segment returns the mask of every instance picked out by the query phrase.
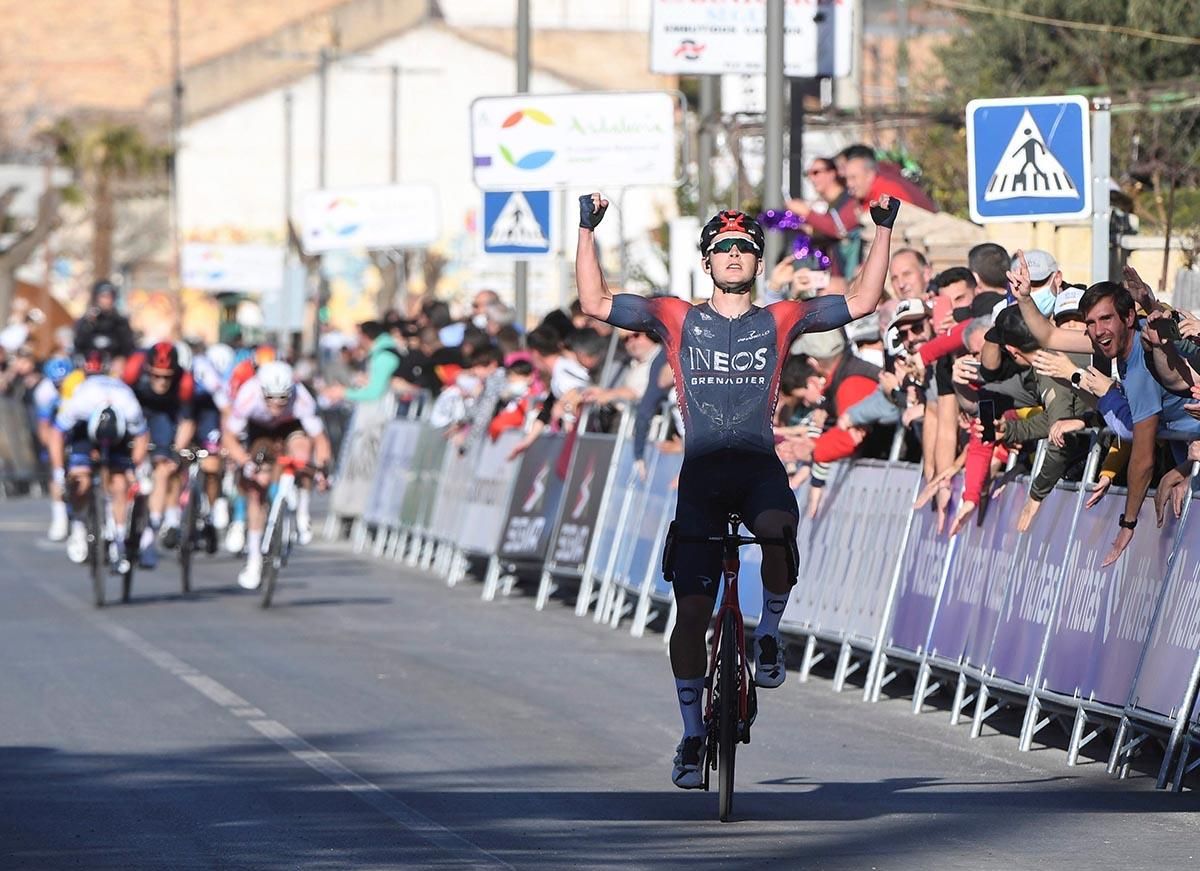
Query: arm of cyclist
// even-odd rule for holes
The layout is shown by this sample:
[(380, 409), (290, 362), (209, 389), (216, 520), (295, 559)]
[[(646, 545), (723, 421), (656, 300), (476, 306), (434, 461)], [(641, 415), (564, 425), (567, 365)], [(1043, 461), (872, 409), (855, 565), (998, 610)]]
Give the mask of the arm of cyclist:
[(885, 195), (870, 205), (870, 214), (876, 226), (876, 233), (862, 267), (849, 285), (846, 295), (846, 304), (852, 319), (861, 318), (875, 311), (882, 297), (889, 266), (892, 228), (900, 209), (900, 199)]
[(605, 279), (599, 261), (593, 231), (602, 219), (609, 203), (600, 193), (580, 196), (580, 226), (578, 234), (576, 265), (576, 278), (580, 304), (584, 313), (592, 317), (607, 321), (611, 313), (613, 297)]

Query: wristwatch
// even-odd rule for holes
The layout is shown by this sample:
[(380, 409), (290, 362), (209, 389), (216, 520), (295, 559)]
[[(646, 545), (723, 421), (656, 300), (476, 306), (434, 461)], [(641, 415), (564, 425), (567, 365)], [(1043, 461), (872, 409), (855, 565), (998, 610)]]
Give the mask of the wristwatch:
[(1121, 528), (1132, 530), (1136, 528), (1137, 522), (1137, 518), (1130, 520), (1127, 519), (1123, 513), (1118, 517), (1118, 523)]
[(1070, 376), (1070, 381), (1073, 386), (1077, 387), (1081, 386), (1082, 379), (1085, 373), (1085, 370), (1081, 368), (1077, 368)]

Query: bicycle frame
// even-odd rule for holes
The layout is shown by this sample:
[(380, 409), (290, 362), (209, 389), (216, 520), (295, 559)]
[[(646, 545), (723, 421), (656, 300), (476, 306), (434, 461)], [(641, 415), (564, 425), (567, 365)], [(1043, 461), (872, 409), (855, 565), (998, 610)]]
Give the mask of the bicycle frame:
[[(296, 473), (306, 465), (288, 456), (276, 458), (275, 463), (280, 468), (280, 473), (271, 502), (262, 538), (264, 553), (276, 525), (279, 521), (280, 514), (284, 509), (293, 514), (297, 510), (298, 498), (296, 479)], [(285, 551), (290, 548), (291, 542), (284, 542)]]
[(749, 662), (746, 655), (744, 619), (740, 607), (738, 584), (740, 565), (739, 547), (745, 544), (756, 543), (755, 539), (738, 535), (736, 526), (731, 522), (731, 531), (721, 539), (723, 548), (723, 591), (722, 602), (716, 613), (706, 680), (705, 722), (710, 722), (714, 714), (713, 707), (714, 687), (712, 677), (716, 672), (716, 665), (719, 654), (722, 628), (726, 614), (731, 612), (735, 628), (735, 642), (739, 663), (738, 720), (739, 741), (749, 717), (749, 685), (750, 681)]

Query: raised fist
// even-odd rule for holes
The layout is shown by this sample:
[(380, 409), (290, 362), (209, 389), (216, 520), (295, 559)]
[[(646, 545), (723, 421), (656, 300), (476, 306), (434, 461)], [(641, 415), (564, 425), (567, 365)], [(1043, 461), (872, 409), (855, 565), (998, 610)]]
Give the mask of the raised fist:
[(872, 219), (877, 226), (892, 229), (900, 208), (900, 199), (887, 195), (883, 195), (877, 200), (870, 202), (870, 212)]
[(600, 193), (579, 196), (580, 212), (580, 227), (584, 229), (595, 229), (603, 218), (609, 203)]

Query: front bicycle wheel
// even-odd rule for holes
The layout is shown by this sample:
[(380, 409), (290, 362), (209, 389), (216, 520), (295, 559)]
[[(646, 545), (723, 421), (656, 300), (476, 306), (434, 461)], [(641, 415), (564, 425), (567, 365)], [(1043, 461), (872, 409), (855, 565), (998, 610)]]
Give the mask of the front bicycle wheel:
[(739, 696), (739, 676), (740, 666), (736, 641), (737, 628), (733, 612), (727, 611), (722, 620), (715, 685), (719, 688), (718, 706), (716, 712), (718, 732), (717, 740), (718, 760), (719, 818), (723, 823), (729, 820), (733, 806), (735, 757), (738, 740)]
[(202, 479), (198, 475), (193, 478), (187, 493), (187, 500), (180, 526), (179, 557), (181, 576), (181, 589), (183, 594), (189, 594), (191, 587), (191, 578), (192, 560), (196, 545), (197, 526), (202, 494)]
[(103, 607), (105, 600), (105, 560), (107, 548), (104, 532), (104, 515), (103, 496), (100, 490), (100, 486), (94, 479), (88, 504), (86, 521), (88, 545), (88, 559), (93, 589), (94, 606), (98, 608)]
[(288, 516), (286, 510), (280, 510), (272, 527), (266, 554), (263, 559), (261, 583), (262, 594), (261, 607), (265, 609), (269, 607), (271, 603), (279, 570), (283, 560), (283, 550), (288, 529)]
[(140, 546), (142, 534), (148, 522), (145, 496), (138, 495), (128, 506), (126, 541), (126, 561), (127, 567), (122, 576), (122, 602), (127, 604), (130, 600), (134, 573), (140, 557)]

